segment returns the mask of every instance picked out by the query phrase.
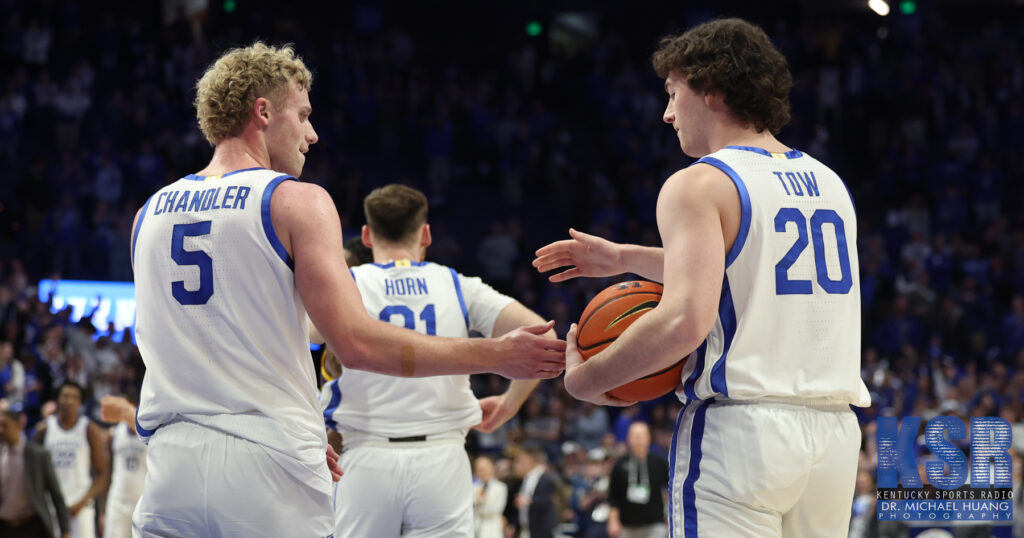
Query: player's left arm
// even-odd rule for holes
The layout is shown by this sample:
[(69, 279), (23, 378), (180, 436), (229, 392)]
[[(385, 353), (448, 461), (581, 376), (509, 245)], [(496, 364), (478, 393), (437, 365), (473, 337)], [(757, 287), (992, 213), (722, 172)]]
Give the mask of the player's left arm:
[(90, 445), (91, 461), (93, 472), (93, 480), (84, 497), (71, 506), (70, 512), (75, 515), (90, 500), (107, 491), (110, 483), (110, 468), (108, 455), (104, 441), (105, 437), (101, 428), (95, 423), (90, 421), (87, 428), (87, 438)]
[(608, 404), (605, 392), (626, 383), (669, 367), (696, 349), (709, 333), (714, 323), (724, 275), (726, 248), (722, 219), (723, 211), (739, 210), (739, 197), (726, 176), (711, 166), (696, 165), (676, 172), (663, 187), (657, 202), (657, 221), (664, 248), (664, 294), (657, 307), (638, 319), (610, 346), (584, 363), (575, 346), (577, 328), (574, 324), (566, 338), (567, 344), (565, 384), (567, 391), (575, 398), (601, 404)]

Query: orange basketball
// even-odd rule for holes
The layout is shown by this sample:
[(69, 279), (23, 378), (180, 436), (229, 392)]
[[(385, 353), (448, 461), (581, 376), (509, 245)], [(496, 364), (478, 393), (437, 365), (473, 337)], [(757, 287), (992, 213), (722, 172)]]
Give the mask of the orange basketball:
[[(661, 299), (663, 286), (657, 283), (645, 281), (627, 281), (610, 286), (594, 297), (587, 306), (582, 314), (577, 333), (577, 346), (584, 360), (596, 354), (610, 345), (634, 322), (642, 315), (655, 307)], [(647, 401), (663, 396), (674, 389), (680, 382), (681, 371), (686, 357), (665, 369), (636, 380), (609, 391), (609, 395), (627, 401)]]

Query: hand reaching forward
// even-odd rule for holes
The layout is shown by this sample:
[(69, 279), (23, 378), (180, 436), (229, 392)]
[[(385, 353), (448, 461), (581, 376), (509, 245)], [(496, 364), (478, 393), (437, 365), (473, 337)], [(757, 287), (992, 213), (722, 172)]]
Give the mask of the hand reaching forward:
[(616, 275), (625, 272), (622, 260), (620, 245), (596, 236), (570, 229), (569, 233), (572, 238), (555, 242), (542, 247), (536, 251), (536, 257), (532, 264), (541, 273), (564, 267), (571, 267), (567, 270), (549, 276), (550, 282), (559, 282), (577, 277), (603, 277)]
[(566, 341), (542, 336), (553, 328), (554, 320), (541, 325), (521, 327), (505, 334), (497, 339), (499, 349), (496, 356), (497, 362), (493, 371), (509, 379), (544, 379), (557, 377), (565, 369), (565, 357)]

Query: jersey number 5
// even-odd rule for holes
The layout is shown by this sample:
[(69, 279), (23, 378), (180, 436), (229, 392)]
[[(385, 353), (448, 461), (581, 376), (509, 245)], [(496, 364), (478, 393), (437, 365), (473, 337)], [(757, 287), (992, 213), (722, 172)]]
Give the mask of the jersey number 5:
[(200, 286), (197, 290), (187, 290), (183, 280), (173, 281), (171, 287), (173, 297), (182, 305), (205, 305), (213, 294), (213, 264), (212, 259), (205, 251), (199, 250), (192, 251), (184, 249), (184, 238), (208, 235), (211, 229), (211, 220), (192, 223), (174, 225), (172, 233), (171, 259), (181, 266), (198, 266)]
[[(813, 245), (815, 269), (819, 286), (830, 294), (848, 294), (852, 286), (852, 276), (844, 223), (841, 217), (832, 209), (818, 209), (812, 215), (810, 221), (811, 241)], [(788, 222), (794, 222), (798, 233), (797, 240), (775, 267), (777, 295), (804, 294), (811, 294), (813, 290), (811, 280), (790, 280), (788, 273), (789, 269), (797, 260), (808, 244), (808, 225), (804, 215), (798, 208), (781, 208), (774, 219), (776, 232), (785, 233)], [(832, 225), (835, 236), (840, 269), (840, 279), (834, 280), (829, 277), (825, 257), (825, 244), (822, 227), (827, 223)]]
[[(404, 305), (393, 305), (383, 308), (379, 315), (380, 320), (386, 322), (390, 322), (392, 315), (401, 315), (404, 319), (404, 328), (412, 330), (416, 330), (416, 319), (412, 309)], [(419, 319), (426, 323), (426, 335), (436, 335), (436, 329), (435, 304), (429, 304), (424, 307), (420, 314)]]

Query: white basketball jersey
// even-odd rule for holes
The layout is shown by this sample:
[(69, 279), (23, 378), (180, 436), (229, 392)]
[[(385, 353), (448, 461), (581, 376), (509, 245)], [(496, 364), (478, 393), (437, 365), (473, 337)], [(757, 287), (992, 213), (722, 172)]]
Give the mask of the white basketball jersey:
[(111, 479), (111, 483), (108, 494), (108, 502), (113, 501), (128, 505), (134, 505), (142, 494), (146, 472), (146, 445), (139, 436), (132, 432), (127, 424), (122, 422), (114, 426), (112, 442), (113, 461)]
[(690, 357), (683, 369), (679, 398), (695, 400), (719, 397), (740, 400), (767, 398), (827, 399), (866, 407), (871, 401), (860, 376), (861, 310), (855, 210), (848, 189), (834, 171), (800, 151), (772, 154), (760, 148), (730, 146), (697, 161), (718, 168), (732, 179), (740, 196), (742, 215), (738, 236), (726, 257), (726, 267), (716, 323), (705, 341)]
[(180, 418), (264, 445), (326, 481), (324, 458), (326, 439), (309, 352), (306, 313), (294, 283), (293, 262), (274, 230), (270, 210), (272, 192), (283, 181), (294, 178), (258, 167), (210, 177), (191, 175), (159, 190), (144, 206), (135, 229), (133, 251), (137, 306), (137, 341), (146, 366), (137, 418), (137, 431), (146, 438), (162, 425)]
[[(432, 434), (456, 430), (464, 432), (481, 421), (481, 409), (470, 388), (468, 375), (402, 378), (345, 368), (341, 376), (323, 386), (321, 403), (328, 426), (342, 432), (356, 431), (389, 437), (401, 437)], [(351, 269), (366, 309), (372, 317), (425, 334), (447, 337), (467, 337), (472, 330), (491, 337), (496, 317), (512, 300), (476, 278), (465, 277), (448, 267), (432, 263), (401, 260), (385, 264), (365, 264)]]
[(66, 430), (60, 425), (56, 415), (52, 415), (46, 418), (46, 428), (44, 438), (44, 446), (50, 452), (55, 472), (67, 506), (77, 503), (85, 496), (92, 483), (91, 468), (91, 449), (87, 434), (89, 419), (80, 415), (75, 425), (70, 429)]

